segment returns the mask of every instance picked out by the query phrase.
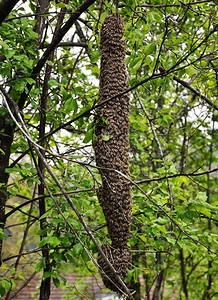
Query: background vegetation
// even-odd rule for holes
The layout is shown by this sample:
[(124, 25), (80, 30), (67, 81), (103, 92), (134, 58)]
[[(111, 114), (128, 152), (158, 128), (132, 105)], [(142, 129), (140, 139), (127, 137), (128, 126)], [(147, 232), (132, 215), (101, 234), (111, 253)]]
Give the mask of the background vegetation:
[[(40, 299), (49, 299), (51, 278), (56, 286), (65, 286), (64, 275), (66, 271), (73, 273), (99, 274), (96, 263), (98, 245), (107, 242), (107, 232), (103, 215), (96, 196), (96, 189), (101, 185), (99, 175), (95, 165), (92, 143), (95, 139), (94, 121), (95, 109), (98, 98), (99, 63), (100, 59), (99, 32), (102, 22), (108, 13), (116, 11), (116, 1), (67, 0), (55, 1), (44, 0), (13, 1), (5, 0), (0, 2), (0, 10), (5, 13), (0, 15), (0, 143), (0, 219), (2, 223), (1, 238), (5, 240), (3, 246), (0, 294), (8, 299), (14, 298), (17, 290), (16, 281), (20, 277), (24, 282), (42, 270), (42, 282), (40, 288)], [(130, 132), (130, 163), (133, 205), (133, 218), (129, 243), (134, 257), (125, 282), (135, 299), (217, 299), (218, 295), (215, 288), (218, 284), (216, 276), (218, 268), (217, 253), (217, 179), (216, 170), (218, 101), (218, 11), (216, 1), (175, 1), (156, 0), (152, 1), (128, 0), (117, 3), (125, 25), (126, 59), (130, 80), (131, 103)], [(79, 299), (79, 293), (71, 298)], [(6, 215), (4, 208), (6, 199)]]

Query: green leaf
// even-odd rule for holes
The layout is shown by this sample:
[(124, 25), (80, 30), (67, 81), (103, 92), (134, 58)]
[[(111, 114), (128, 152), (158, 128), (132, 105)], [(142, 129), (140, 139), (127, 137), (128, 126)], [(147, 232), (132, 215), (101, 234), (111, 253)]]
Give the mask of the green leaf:
[(4, 156), (5, 154), (5, 153), (0, 147), (0, 154), (1, 152)]
[(24, 276), (20, 274), (19, 276), (18, 274), (19, 279), (23, 280), (21, 281), (25, 281), (25, 280)]
[(144, 48), (144, 52), (146, 55), (150, 55), (156, 52), (156, 44), (154, 43), (153, 43), (146, 45)]
[(141, 60), (141, 57), (136, 57), (135, 59), (131, 61), (130, 66), (130, 68), (133, 68), (138, 62), (139, 61)]
[(71, 112), (76, 113), (76, 112), (78, 108), (77, 101), (73, 98), (68, 99), (65, 103), (65, 113), (68, 114)]
[(8, 187), (7, 189), (10, 194), (14, 196), (18, 195), (17, 194), (17, 192), (13, 190), (13, 189)]
[(191, 77), (197, 73), (197, 71), (191, 64), (190, 66), (186, 68), (186, 73)]
[(60, 89), (63, 96), (63, 98), (65, 101), (68, 97), (69, 99), (69, 95), (68, 92), (64, 89), (66, 88), (61, 87), (61, 89)]
[(48, 60), (47, 59), (47, 63), (49, 66), (53, 66), (53, 62)]
[(42, 247), (49, 242), (50, 237), (47, 236), (43, 238), (39, 243), (39, 244), (40, 249)]
[(52, 212), (48, 211), (42, 215), (39, 219), (39, 220), (43, 220), (41, 219), (48, 217), (46, 216), (50, 215), (50, 213)]
[(171, 244), (175, 245), (174, 244), (177, 242), (175, 240), (171, 238), (166, 235), (165, 236), (166, 240)]
[(83, 247), (80, 243), (76, 243), (78, 244), (74, 245), (73, 250), (74, 255), (80, 255), (78, 254), (82, 253), (83, 249)]
[(200, 212), (204, 214), (206, 216), (210, 218), (211, 216), (211, 211), (209, 209), (202, 207), (200, 210)]
[(99, 60), (100, 56), (100, 50), (94, 50), (96, 51), (92, 51), (91, 54), (91, 60), (90, 58), (91, 63), (95, 63)]
[(8, 50), (9, 47), (7, 43), (1, 40), (0, 41), (0, 47), (1, 45), (4, 50)]
[(5, 169), (5, 173), (12, 173), (19, 172), (22, 170), (19, 168), (16, 167), (12, 168), (7, 168)]
[(0, 228), (0, 240), (3, 240), (8, 238), (8, 236), (4, 233), (2, 228)]
[(55, 87), (59, 86), (59, 83), (55, 80), (49, 80), (48, 83), (48, 87), (57, 86)]
[(92, 49), (94, 41), (94, 40), (90, 41), (88, 43), (88, 48), (91, 49)]
[(61, 240), (57, 237), (53, 236), (49, 238), (48, 243), (53, 247), (55, 247), (61, 243)]
[(163, 218), (159, 217), (156, 221), (155, 219), (156, 222), (163, 225), (167, 223), (167, 219), (165, 218)]
[(8, 280), (4, 279), (2, 281), (2, 287), (9, 291), (11, 287), (11, 284)]
[(171, 165), (170, 168), (170, 172), (173, 174), (177, 174), (178, 172), (176, 168), (175, 169), (175, 165)]
[(5, 289), (1, 284), (0, 286), (0, 295), (3, 297), (5, 294)]
[(99, 70), (98, 66), (94, 66), (91, 70), (92, 70), (92, 74), (97, 77), (98, 77), (100, 73), (100, 68)]
[(177, 198), (183, 201), (187, 201), (187, 199), (181, 195), (177, 195), (179, 196)]
[(67, 281), (68, 280), (64, 277), (60, 275), (59, 276), (62, 280), (64, 285), (66, 285)]
[(28, 188), (29, 187), (31, 187), (33, 185), (34, 181), (32, 178), (29, 178), (27, 181)]
[(39, 184), (41, 184), (41, 182), (39, 178), (40, 177), (35, 177), (33, 178), (34, 182), (35, 182)]
[(30, 173), (28, 169), (21, 169), (21, 174), (25, 177), (27, 177), (29, 174)]
[(36, 40), (38, 37), (38, 33), (35, 32), (35, 30), (34, 32), (32, 28), (28, 28), (28, 37), (33, 40)]
[(56, 261), (60, 261), (62, 258), (62, 253), (56, 251), (54, 254), (54, 258)]
[(90, 258), (86, 251), (84, 250), (83, 250), (81, 255), (82, 255), (83, 260), (86, 262), (90, 260)]
[(207, 200), (207, 196), (206, 192), (198, 192), (197, 199), (199, 199), (201, 201), (206, 201)]
[(36, 81), (31, 78), (26, 78), (24, 79), (28, 82), (27, 83), (32, 84), (36, 83), (34, 82)]
[(51, 277), (51, 275), (52, 273), (47, 271), (43, 273), (42, 280), (46, 280), (44, 279)]
[(94, 128), (92, 128), (88, 131), (87, 132), (83, 141), (83, 143), (88, 143), (91, 139), (92, 141), (92, 137), (94, 132)]
[(160, 12), (156, 12), (152, 11), (150, 13), (150, 17), (153, 23), (154, 22), (158, 22), (162, 20), (163, 16)]
[(108, 141), (110, 139), (110, 135), (108, 134), (103, 134), (102, 132), (101, 137), (102, 135), (102, 140), (104, 141)]
[(158, 227), (158, 228), (161, 232), (166, 233), (166, 227), (163, 225), (159, 226)]
[(141, 59), (139, 59), (137, 63), (133, 66), (132, 71), (134, 72), (139, 71), (137, 70), (141, 67), (143, 59), (142, 57)]
[(57, 286), (57, 289), (60, 285), (60, 280), (58, 278), (52, 277), (53, 282), (56, 288)]
[(139, 236), (142, 241), (146, 243), (147, 241), (147, 237), (146, 239), (145, 235), (141, 234)]
[(45, 269), (45, 259), (43, 259), (43, 260), (36, 264), (36, 272), (40, 272), (44, 267)]
[(127, 284), (131, 281), (132, 276), (133, 278), (134, 269), (130, 270), (128, 268), (127, 273), (127, 275), (124, 281), (125, 281), (126, 285)]
[(11, 284), (12, 284), (15, 289), (16, 287), (16, 280), (15, 282), (14, 278), (9, 279), (11, 280)]

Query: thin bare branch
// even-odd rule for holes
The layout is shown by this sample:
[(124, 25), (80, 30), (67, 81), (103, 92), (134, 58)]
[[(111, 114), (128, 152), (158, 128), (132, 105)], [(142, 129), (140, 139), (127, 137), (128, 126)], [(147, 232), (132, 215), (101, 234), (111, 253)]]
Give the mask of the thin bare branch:
[[(17, 195), (17, 197), (19, 197), (29, 200), (25, 202), (14, 208), (9, 212), (5, 215), (5, 217), (6, 219), (18, 210), (25, 206), (27, 206), (29, 204), (39, 200), (42, 199), (50, 197), (50, 195), (42, 195), (33, 199), (30, 199), (21, 195)], [(93, 187), (93, 188), (86, 189), (82, 190), (75, 190), (66, 192), (68, 195), (78, 193), (88, 192), (92, 191), (96, 191), (98, 189)], [(64, 194), (60, 193), (54, 193), (56, 194), (51, 194), (55, 197), (61, 196)]]
[(180, 4), (140, 4), (139, 7), (156, 8), (174, 7), (191, 6), (201, 4), (203, 3), (214, 2), (210, 0), (202, 0), (200, 1), (191, 2), (187, 3), (182, 3), (184, 2), (180, 1)]
[(135, 182), (138, 184), (146, 183), (154, 181), (159, 181), (171, 178), (179, 177), (183, 176), (187, 177), (207, 175), (208, 174), (213, 173), (218, 171), (218, 168), (214, 168), (216, 169), (205, 171), (206, 172), (194, 173), (195, 172), (191, 173), (180, 173), (176, 174), (168, 175), (162, 177), (158, 177), (150, 179), (146, 179), (139, 181)]
[[(34, 142), (22, 118), (18, 109), (16, 109), (16, 113), (18, 118), (22, 125), (22, 128), (15, 118), (6, 100), (4, 98), (4, 102), (12, 119), (25, 136), (27, 138), (28, 142), (32, 144), (32, 146), (42, 161), (47, 170), (60, 190), (70, 206), (76, 214), (78, 219), (82, 225), (96, 247), (98, 251), (103, 258), (112, 273), (117, 281), (120, 285), (124, 291), (121, 291), (119, 287), (113, 282), (117, 287), (118, 289), (132, 300), (134, 299), (128, 288), (116, 271), (102, 250), (100, 246), (96, 240), (92, 232), (89, 228), (86, 222), (69, 196), (66, 192), (64, 188), (56, 176), (53, 172), (51, 168), (44, 158), (40, 150), (42, 148)], [(57, 202), (50, 191), (50, 190), (42, 175), (40, 169), (39, 171), (38, 165), (36, 165), (39, 175), (44, 184), (45, 187), (53, 201), (59, 212), (62, 216), (84, 249), (95, 264), (99, 268), (97, 263), (89, 251), (81, 240), (71, 224), (70, 224), (60, 208)], [(105, 274), (110, 281), (111, 279)], [(103, 270), (100, 271), (103, 272)]]
[[(68, 41), (70, 42), (64, 42), (58, 43), (56, 47), (77, 47), (88, 48), (88, 44), (80, 42), (72, 42)], [(44, 49), (45, 48), (49, 48), (50, 46), (50, 44), (44, 44), (40, 47)]]

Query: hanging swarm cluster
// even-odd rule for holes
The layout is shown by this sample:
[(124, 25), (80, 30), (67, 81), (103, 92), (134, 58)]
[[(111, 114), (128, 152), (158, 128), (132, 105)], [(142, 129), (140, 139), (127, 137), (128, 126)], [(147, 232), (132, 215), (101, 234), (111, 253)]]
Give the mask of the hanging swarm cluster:
[[(104, 213), (110, 238), (113, 244), (109, 245), (103, 245), (102, 249), (106, 256), (123, 280), (126, 275), (127, 268), (131, 260), (130, 250), (127, 245), (129, 237), (131, 218), (131, 191), (129, 181), (114, 171), (101, 169), (102, 186), (97, 193), (99, 201)], [(97, 109), (96, 136), (97, 136), (94, 148), (97, 166), (102, 168), (115, 169), (129, 177), (129, 116), (130, 112), (129, 95), (125, 94), (105, 104)], [(125, 62), (125, 42), (121, 40), (124, 33), (124, 26), (120, 14), (111, 14), (104, 20), (101, 30), (101, 39), (100, 43), (101, 53), (100, 84), (98, 104), (128, 89), (128, 77)], [(112, 282), (115, 278), (99, 253), (98, 262), (104, 271), (111, 280), (103, 275), (103, 279), (105, 286), (117, 292), (117, 288)], [(120, 285), (115, 283), (118, 287)]]

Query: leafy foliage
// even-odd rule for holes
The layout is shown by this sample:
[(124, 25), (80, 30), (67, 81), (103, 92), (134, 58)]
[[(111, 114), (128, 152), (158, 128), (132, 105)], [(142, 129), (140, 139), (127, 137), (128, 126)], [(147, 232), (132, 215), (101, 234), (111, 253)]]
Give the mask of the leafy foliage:
[[(150, 5), (144, 1), (128, 0), (119, 2), (119, 10), (125, 23), (126, 59), (130, 80), (131, 93), (130, 140), (130, 163), (133, 205), (133, 219), (129, 243), (133, 256), (132, 266), (125, 281), (130, 289), (136, 290), (135, 299), (146, 296), (150, 299), (169, 299), (173, 294), (178, 299), (215, 299), (217, 282), (217, 175), (217, 90), (218, 85), (217, 52), (217, 5), (212, 1), (191, 2), (187, 1), (153, 1)], [(95, 106), (97, 102), (100, 54), (99, 39), (99, 29), (107, 14), (117, 10), (112, 1), (94, 1), (74, 23), (58, 45), (52, 49), (47, 60), (34, 75), (33, 70), (60, 32), (59, 30), (79, 6), (87, 1), (64, 1), (57, 4), (50, 0), (48, 10), (39, 12), (35, 1), (23, 2), (14, 9), (0, 27), (0, 78), (1, 82), (0, 115), (0, 155), (10, 154), (9, 166), (4, 169), (4, 176), (10, 175), (7, 185), (6, 220), (5, 233), (1, 229), (0, 238), (4, 239), (0, 291), (1, 296), (10, 294), (17, 290), (16, 282), (19, 277), (27, 279), (35, 272), (42, 272), (43, 281), (52, 279), (56, 287), (65, 286), (64, 273), (95, 274), (99, 272), (93, 262), (97, 257), (97, 246), (108, 242), (104, 218), (96, 196), (96, 190), (101, 184), (98, 169), (95, 165), (92, 145), (95, 141)], [(13, 142), (9, 149), (3, 145), (9, 124), (13, 130)], [(0, 184), (0, 193), (6, 195), (4, 179)], [(111, 137), (104, 135), (102, 140), (106, 141)], [(42, 23), (40, 31), (36, 25)], [(19, 120), (18, 111), (23, 115)], [(137, 282), (140, 286), (140, 291), (136, 287)], [(11, 111), (11, 116), (7, 106), (6, 101)]]

